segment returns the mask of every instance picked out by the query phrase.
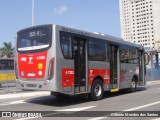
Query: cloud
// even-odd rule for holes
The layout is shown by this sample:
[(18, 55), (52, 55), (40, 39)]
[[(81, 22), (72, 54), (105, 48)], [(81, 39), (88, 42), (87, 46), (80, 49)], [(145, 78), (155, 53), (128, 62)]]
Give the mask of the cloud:
[(68, 8), (66, 6), (62, 6), (54, 9), (54, 14), (57, 15), (63, 14), (66, 10), (67, 11)]

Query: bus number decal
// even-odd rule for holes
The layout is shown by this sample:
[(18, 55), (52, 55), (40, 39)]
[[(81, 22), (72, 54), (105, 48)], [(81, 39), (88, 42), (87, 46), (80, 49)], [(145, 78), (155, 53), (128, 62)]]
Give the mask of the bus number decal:
[(74, 68), (63, 68), (62, 71), (62, 87), (71, 86), (75, 85), (74, 84)]

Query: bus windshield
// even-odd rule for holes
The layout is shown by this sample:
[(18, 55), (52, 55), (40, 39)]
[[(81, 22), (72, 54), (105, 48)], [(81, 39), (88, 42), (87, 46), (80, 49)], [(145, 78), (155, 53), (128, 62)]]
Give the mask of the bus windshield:
[(20, 31), (17, 34), (17, 47), (18, 51), (32, 51), (41, 49), (45, 49), (49, 47), (51, 43), (51, 35), (52, 33), (51, 26), (47, 26), (43, 27), (36, 27)]

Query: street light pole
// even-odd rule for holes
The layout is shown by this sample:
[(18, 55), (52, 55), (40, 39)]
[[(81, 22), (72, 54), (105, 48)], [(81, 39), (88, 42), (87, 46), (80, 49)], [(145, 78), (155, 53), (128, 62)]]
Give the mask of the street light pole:
[(32, 0), (32, 26), (34, 26), (34, 0)]

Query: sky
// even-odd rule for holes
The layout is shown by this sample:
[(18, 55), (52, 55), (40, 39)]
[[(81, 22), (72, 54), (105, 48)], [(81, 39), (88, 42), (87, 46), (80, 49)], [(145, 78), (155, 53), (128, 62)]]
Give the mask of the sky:
[[(113, 36), (120, 37), (120, 19), (119, 4), (119, 0), (34, 0), (35, 5), (34, 14), (34, 25), (51, 24), (56, 24), (74, 28), (90, 32), (98, 32), (108, 34)], [(15, 40), (14, 36), (16, 32), (22, 29), (33, 26), (32, 25), (32, 0), (0, 0), (0, 47), (4, 46), (3, 45), (3, 42), (12, 42), (13, 48), (15, 45)]]

